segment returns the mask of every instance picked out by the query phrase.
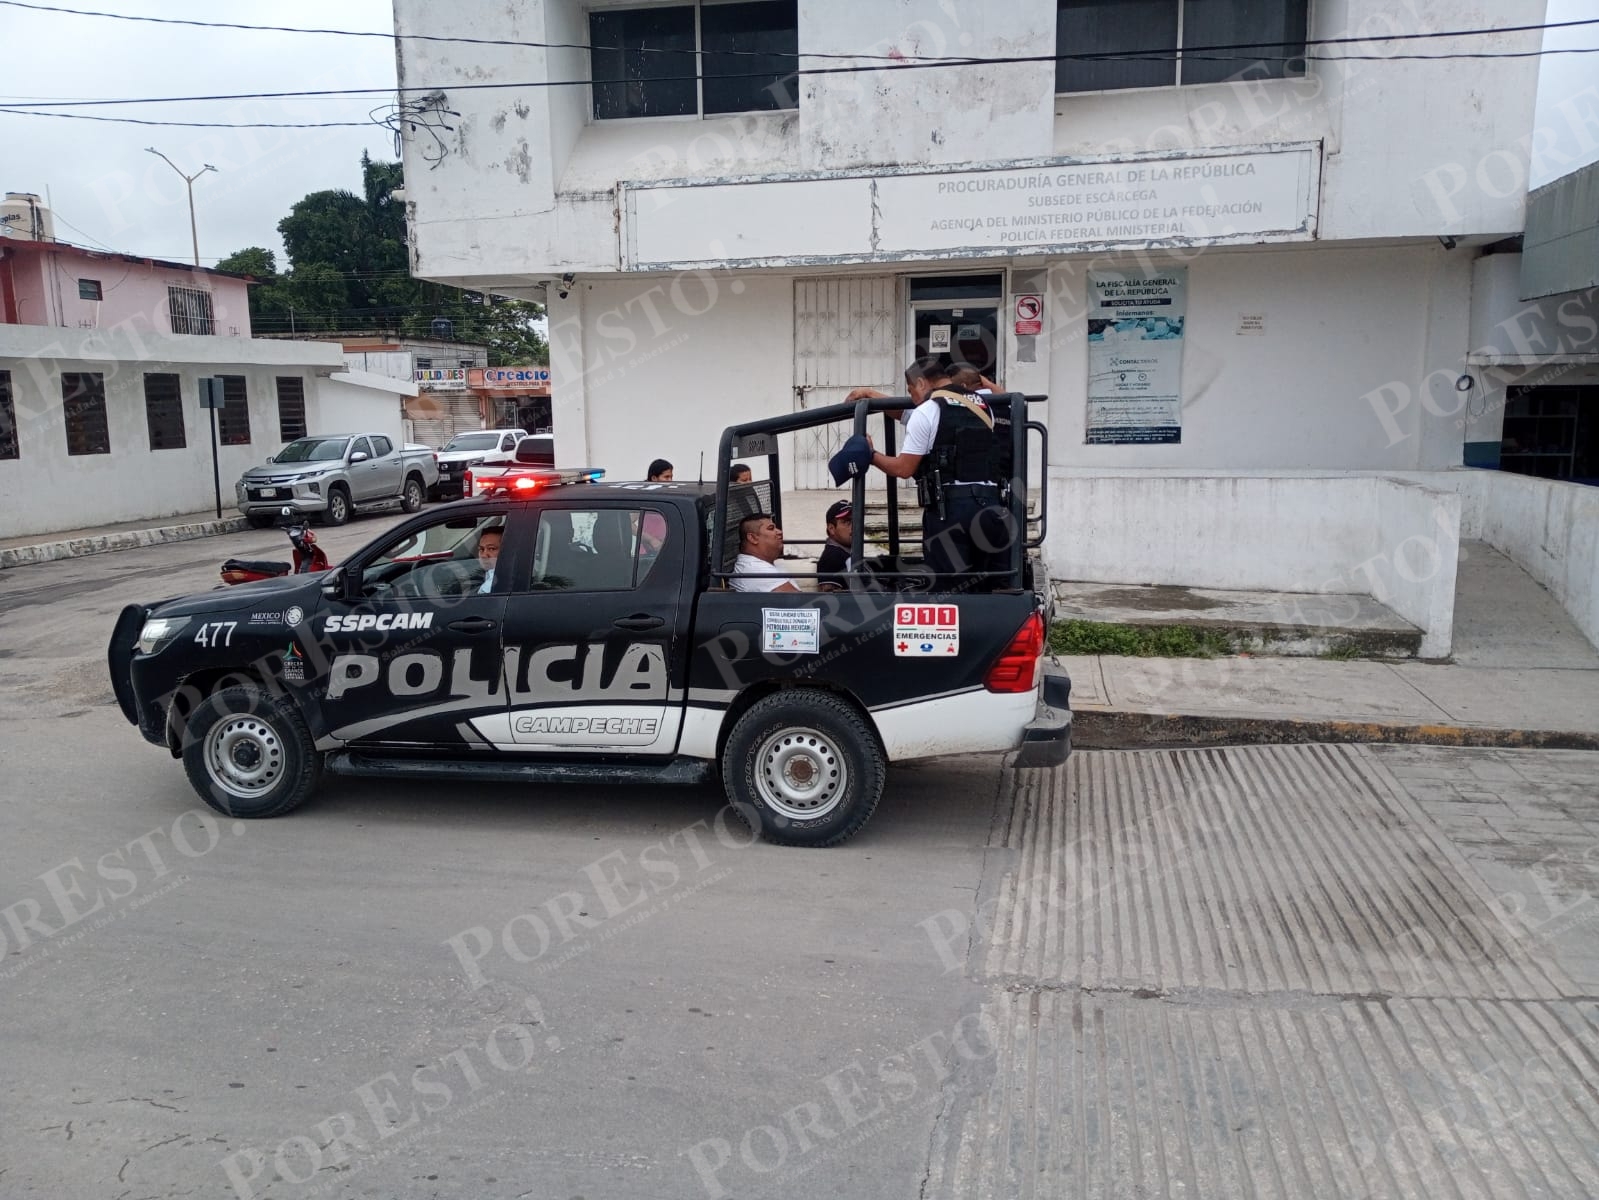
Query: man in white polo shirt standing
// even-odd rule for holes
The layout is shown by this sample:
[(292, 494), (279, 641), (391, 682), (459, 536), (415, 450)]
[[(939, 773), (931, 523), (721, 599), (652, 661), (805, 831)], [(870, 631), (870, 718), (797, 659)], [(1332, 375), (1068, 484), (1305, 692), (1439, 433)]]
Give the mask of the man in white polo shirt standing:
[(734, 564), (734, 576), (730, 581), (733, 590), (752, 592), (795, 592), (799, 590), (785, 572), (775, 565), (783, 551), (783, 533), (769, 514), (756, 513), (740, 521), (740, 552)]

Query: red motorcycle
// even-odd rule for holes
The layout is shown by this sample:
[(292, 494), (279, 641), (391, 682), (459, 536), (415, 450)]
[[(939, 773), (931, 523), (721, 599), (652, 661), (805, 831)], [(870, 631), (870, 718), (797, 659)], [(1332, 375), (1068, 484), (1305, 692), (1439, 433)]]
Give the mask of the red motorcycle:
[(297, 519), (293, 509), (284, 507), (277, 524), (286, 531), (294, 548), (292, 562), (230, 559), (221, 564), (221, 578), (224, 584), (234, 585), (294, 574), (329, 571), (331, 564), (326, 554), (317, 543), (317, 539), (304, 518)]

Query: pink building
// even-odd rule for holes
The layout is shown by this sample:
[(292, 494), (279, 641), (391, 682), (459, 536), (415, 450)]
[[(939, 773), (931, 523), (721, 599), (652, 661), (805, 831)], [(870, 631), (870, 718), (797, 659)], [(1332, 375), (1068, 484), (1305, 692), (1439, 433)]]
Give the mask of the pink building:
[(251, 337), (246, 277), (126, 254), (92, 250), (60, 242), (4, 238), (0, 240), (0, 323), (87, 329), (120, 329), (132, 334)]

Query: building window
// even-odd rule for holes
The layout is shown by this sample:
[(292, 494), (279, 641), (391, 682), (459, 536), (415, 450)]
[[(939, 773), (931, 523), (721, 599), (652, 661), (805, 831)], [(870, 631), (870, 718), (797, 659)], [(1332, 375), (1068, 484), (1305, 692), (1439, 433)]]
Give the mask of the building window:
[(591, 74), (594, 118), (686, 116), (797, 108), (797, 0), (751, 0), (745, 1), (590, 13)]
[(103, 373), (62, 373), (63, 406), (69, 455), (110, 454)]
[[(1126, 58), (1059, 58), (1056, 65), (1056, 92), (1082, 92), (1218, 82), (1242, 76), (1257, 78), (1303, 75), (1309, 0), (1057, 0), (1057, 55), (1130, 55)], [(1227, 50), (1220, 47), (1248, 44), (1251, 50)]]
[(204, 290), (170, 285), (168, 289), (170, 322), (173, 334), (213, 335), (215, 331), (211, 294)]
[(78, 293), (80, 300), (103, 301), (103, 294), (101, 281), (92, 279), (78, 279)]
[(276, 382), (280, 440), (286, 444), (307, 435), (305, 408), (304, 380), (299, 377), (277, 377)]
[(179, 375), (166, 373), (146, 373), (144, 377), (145, 403), (151, 451), (186, 447), (186, 442)]
[(700, 10), (703, 63), (703, 112), (711, 114), (798, 108), (797, 5), (794, 0), (704, 5)]
[(0, 459), (19, 459), (19, 442), (16, 425), (15, 412), (10, 371), (0, 371)]
[(415, 368), (418, 370), (427, 370), (432, 368), (432, 361), (430, 357), (422, 357), (420, 356), (415, 359)]
[(221, 445), (248, 445), (251, 441), (247, 388), (245, 376), (220, 376), (223, 382), (224, 406), (217, 410), (219, 440)]

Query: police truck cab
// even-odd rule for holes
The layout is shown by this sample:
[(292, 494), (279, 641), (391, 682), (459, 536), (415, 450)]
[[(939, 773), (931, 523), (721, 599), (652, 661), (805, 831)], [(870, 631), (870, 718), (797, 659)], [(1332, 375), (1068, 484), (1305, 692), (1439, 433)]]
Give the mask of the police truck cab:
[[(908, 401), (860, 401), (732, 427), (723, 434), (717, 483), (610, 483), (597, 470), (546, 470), (510, 494), (468, 499), (398, 525), (333, 569), (125, 608), (107, 649), (118, 704), (148, 742), (167, 747), (206, 803), (232, 817), (277, 817), (305, 802), (326, 774), (459, 781), (722, 783), (730, 803), (772, 842), (832, 846), (857, 832), (877, 807), (890, 761), (1011, 750), (1015, 767), (1054, 766), (1070, 753), (1069, 679), (1046, 654), (1047, 584), (1031, 554), (1043, 527), (1028, 520), (1027, 448), (1044, 427), (1026, 420), (1027, 396), (993, 397), (1008, 415), (1016, 475), (1005, 494), (1020, 530), (1003, 570), (968, 579), (929, 575), (917, 549), (899, 545), (893, 480), (889, 482), (887, 538), (871, 545), (858, 519), (846, 590), (822, 593), (798, 573), (799, 592), (752, 593), (731, 588), (740, 522), (757, 511), (782, 519), (778, 438), (834, 423), (863, 432), (877, 413), (892, 447), (896, 411)], [(766, 458), (766, 480), (730, 485), (727, 467), (735, 459)], [(865, 512), (865, 478), (855, 479), (854, 511)]]

